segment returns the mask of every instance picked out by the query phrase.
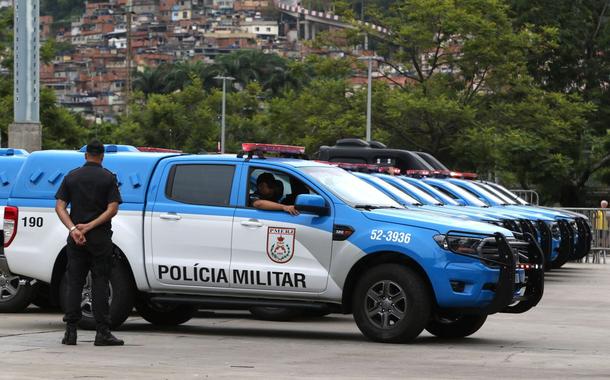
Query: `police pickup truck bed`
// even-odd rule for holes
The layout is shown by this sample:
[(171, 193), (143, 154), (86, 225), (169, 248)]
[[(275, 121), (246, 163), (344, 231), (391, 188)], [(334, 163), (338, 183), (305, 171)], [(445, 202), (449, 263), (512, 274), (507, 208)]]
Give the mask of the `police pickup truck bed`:
[[(111, 280), (111, 317), (114, 327), (123, 323), (134, 306), (151, 323), (176, 324), (188, 321), (196, 307), (279, 308), (352, 313), (363, 334), (376, 341), (399, 342), (416, 338), (424, 328), (437, 336), (458, 337), (472, 334), (482, 326), (488, 314), (499, 312), (523, 312), (536, 305), (542, 296), (544, 259), (532, 236), (517, 236), (502, 227), (406, 210), (378, 190), (340, 168), (305, 160), (227, 155), (184, 155), (135, 152), (126, 146), (108, 146), (104, 166), (116, 174), (124, 202), (113, 222), (116, 263)], [(48, 283), (60, 304), (64, 297), (65, 248), (67, 232), (54, 213), (54, 195), (64, 175), (85, 162), (81, 151), (40, 151), (29, 155), (8, 197), (4, 223), (15, 227), (5, 236), (5, 257), (11, 273)], [(286, 202), (294, 202), (301, 215), (255, 209), (249, 204), (259, 174), (272, 173)], [(83, 299), (84, 326), (93, 326), (87, 288)]]

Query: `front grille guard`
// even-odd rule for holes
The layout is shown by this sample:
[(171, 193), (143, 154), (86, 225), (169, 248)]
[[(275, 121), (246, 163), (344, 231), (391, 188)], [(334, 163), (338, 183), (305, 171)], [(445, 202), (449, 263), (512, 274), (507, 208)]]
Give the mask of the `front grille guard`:
[(561, 241), (559, 246), (558, 255), (554, 262), (559, 266), (563, 265), (564, 263), (568, 261), (574, 250), (574, 232), (569, 222), (562, 219), (557, 221), (559, 229), (560, 229)]
[(521, 233), (522, 231), (521, 227), (519, 222), (515, 220), (508, 219), (503, 222), (505, 228), (506, 228), (514, 232), (518, 232)]
[[(478, 255), (451, 250), (453, 253), (481, 261), (485, 264), (498, 267), (499, 271), (498, 281), (495, 287), (495, 294), (493, 299), (485, 308), (469, 311), (470, 313), (483, 314), (493, 314), (498, 312), (517, 313), (525, 312), (535, 306), (542, 298), (544, 287), (544, 255), (532, 235), (528, 233), (523, 234), (525, 240), (511, 242), (514, 249), (503, 234), (496, 233), (492, 235), (478, 234), (479, 238), (485, 236), (477, 248)], [(489, 243), (496, 243), (497, 258), (492, 259), (481, 256), (485, 252), (491, 252), (484, 247)], [(526, 273), (526, 283), (515, 284), (515, 275), (518, 268), (524, 269)], [(456, 231), (449, 231), (445, 236), (450, 237), (476, 236), (471, 233)], [(521, 295), (519, 291), (525, 287), (525, 292)]]
[[(516, 265), (525, 271), (525, 282), (518, 285), (521, 289), (515, 289), (516, 291), (513, 295), (512, 303), (506, 306), (501, 312), (506, 313), (522, 313), (529, 310), (537, 305), (543, 296), (544, 290), (544, 279), (545, 255), (532, 234), (524, 234), (524, 241), (511, 242), (511, 246), (519, 252), (520, 262)], [(524, 289), (522, 294), (517, 291)]]
[(544, 254), (546, 266), (550, 265), (553, 247), (552, 238), (552, 231), (548, 224), (542, 220), (538, 220), (536, 223), (537, 227), (538, 227), (540, 239), (539, 238), (540, 245)]
[(531, 233), (535, 240), (538, 240), (538, 232), (536, 228), (533, 223), (529, 220), (525, 219), (520, 219), (519, 222), (523, 233)]
[(584, 218), (579, 217), (575, 220), (577, 225), (578, 239), (575, 245), (574, 250), (574, 256), (570, 259), (579, 260), (585, 257), (590, 251), (592, 238), (592, 234), (587, 222)]

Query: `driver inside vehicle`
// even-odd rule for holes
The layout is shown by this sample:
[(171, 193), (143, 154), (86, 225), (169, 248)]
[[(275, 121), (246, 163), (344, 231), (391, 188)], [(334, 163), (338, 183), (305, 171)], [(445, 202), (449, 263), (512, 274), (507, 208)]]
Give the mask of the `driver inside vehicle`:
[(277, 182), (282, 182), (275, 179), (272, 173), (264, 172), (257, 177), (256, 184), (256, 191), (249, 196), (250, 205), (258, 209), (272, 211), (283, 211), (295, 216), (300, 214), (293, 205), (285, 205), (278, 202), (283, 197), (283, 189), (281, 189)]

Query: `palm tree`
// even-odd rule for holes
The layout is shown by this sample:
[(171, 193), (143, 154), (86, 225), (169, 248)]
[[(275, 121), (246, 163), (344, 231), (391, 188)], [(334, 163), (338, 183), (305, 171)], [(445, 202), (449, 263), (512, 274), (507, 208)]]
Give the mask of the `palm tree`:
[(147, 67), (142, 71), (136, 71), (133, 82), (133, 88), (143, 92), (145, 96), (156, 93), (165, 93), (165, 84), (164, 84), (168, 69), (166, 65), (162, 65), (155, 68)]

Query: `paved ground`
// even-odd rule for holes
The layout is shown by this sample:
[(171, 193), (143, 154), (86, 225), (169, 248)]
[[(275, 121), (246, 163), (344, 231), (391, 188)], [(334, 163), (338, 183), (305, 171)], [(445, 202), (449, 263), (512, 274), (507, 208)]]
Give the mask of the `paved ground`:
[(117, 334), (128, 342), (124, 347), (93, 347), (93, 332), (80, 332), (78, 345), (70, 347), (59, 345), (63, 330), (59, 315), (41, 312), (36, 307), (17, 315), (0, 314), (0, 378), (15, 379), (38, 378), (112, 378), (182, 379), (199, 378), (465, 378), (471, 379), (512, 378), (610, 378), (610, 265), (570, 264), (565, 268), (548, 274), (544, 301), (535, 309), (523, 315), (496, 315), (489, 318), (485, 326), (472, 337), (457, 341), (439, 340), (424, 332), (414, 344), (398, 345), (370, 343), (362, 337), (350, 316), (331, 316), (309, 321), (282, 323), (255, 321), (244, 313), (227, 312), (201, 316), (180, 327), (162, 330), (153, 327), (138, 317), (131, 318)]

